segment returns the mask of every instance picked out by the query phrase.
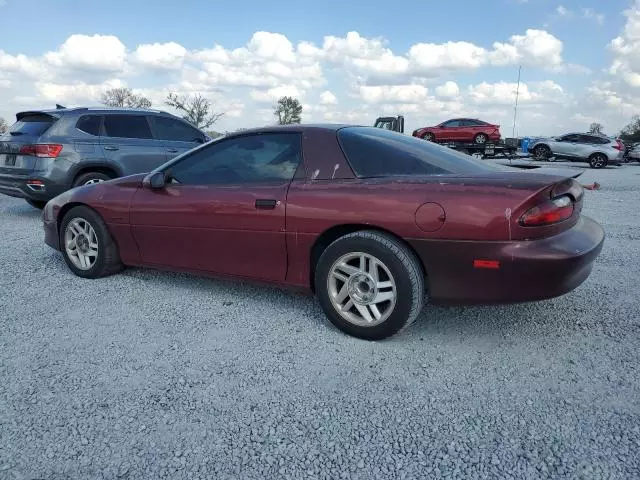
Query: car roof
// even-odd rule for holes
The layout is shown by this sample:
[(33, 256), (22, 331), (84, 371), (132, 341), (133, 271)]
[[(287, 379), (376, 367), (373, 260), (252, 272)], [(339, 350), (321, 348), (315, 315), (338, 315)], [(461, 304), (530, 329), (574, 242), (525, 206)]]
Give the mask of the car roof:
[(101, 105), (101, 106), (73, 107), (69, 108), (37, 109), (20, 112), (16, 115), (37, 114), (41, 113), (59, 116), (73, 113), (90, 112), (95, 113), (118, 112), (129, 113), (127, 112), (136, 113), (150, 113), (172, 115), (168, 112), (156, 109), (144, 108), (122, 107), (114, 107)]
[(307, 131), (317, 129), (333, 131), (337, 131), (346, 127), (360, 127), (365, 128), (368, 126), (351, 124), (310, 123), (308, 124), (274, 125), (270, 125), (245, 129), (229, 133), (226, 137), (260, 133), (272, 133), (293, 131), (303, 133)]

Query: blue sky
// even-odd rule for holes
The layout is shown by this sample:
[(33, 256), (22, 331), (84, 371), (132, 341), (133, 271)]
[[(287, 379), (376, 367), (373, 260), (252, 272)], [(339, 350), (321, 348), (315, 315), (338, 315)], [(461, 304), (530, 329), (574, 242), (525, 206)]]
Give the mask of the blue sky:
[[(380, 113), (395, 111), (406, 114), (409, 127), (441, 120), (455, 113), (496, 117), (499, 122), (508, 119), (509, 104), (502, 98), (516, 79), (518, 64), (524, 64), (522, 78), (526, 91), (519, 128), (539, 134), (550, 126), (539, 115), (550, 111), (561, 118), (554, 122), (560, 128), (586, 128), (582, 125), (597, 114), (613, 128), (620, 128), (624, 117), (636, 107), (637, 87), (633, 78), (636, 40), (625, 32), (639, 9), (637, 0), (511, 0), (439, 2), (421, 2), (420, 6), (391, 7), (389, 2), (370, 0), (366, 3), (328, 0), (322, 2), (278, 1), (208, 2), (204, 1), (158, 2), (117, 0), (93, 3), (74, 0), (4, 0), (0, 0), (0, 101), (0, 115), (11, 119), (16, 109), (51, 104), (52, 96), (71, 103), (89, 103), (100, 91), (115, 85), (127, 85), (161, 101), (167, 90), (189, 93), (203, 93), (234, 114), (222, 119), (219, 129), (231, 129), (270, 121), (268, 100), (279, 92), (297, 92), (308, 109), (302, 119), (371, 122)], [(279, 34), (289, 41), (296, 60), (286, 54), (281, 37), (262, 38), (258, 54), (254, 51), (224, 61), (202, 54), (217, 45), (229, 52), (246, 46), (256, 32)], [(298, 55), (300, 42), (310, 42), (322, 51), (327, 35), (344, 40), (349, 32), (357, 32), (360, 39), (334, 48), (329, 61), (326, 51), (310, 53), (303, 58)], [(317, 63), (324, 82), (310, 82), (313, 75), (298, 77), (274, 66), (278, 62), (295, 70)], [(264, 86), (247, 79), (238, 59), (247, 59), (254, 75), (265, 75), (263, 67), (275, 73)], [(398, 66), (396, 76), (386, 68), (387, 62), (403, 62), (415, 44), (429, 45), (416, 53), (408, 66)], [(124, 47), (123, 63), (100, 65), (100, 59), (121, 48), (114, 38)], [(159, 44), (151, 55), (133, 58), (138, 46)], [(441, 97), (435, 92), (447, 82), (454, 82), (460, 94), (454, 90)], [(158, 59), (179, 57), (179, 65), (158, 67)], [(612, 52), (611, 40), (622, 35), (624, 47)], [(580, 99), (600, 96), (603, 104), (586, 105)], [(444, 67), (426, 57), (441, 55)], [(279, 53), (272, 54), (269, 45), (275, 42)], [(507, 46), (495, 52), (494, 41)], [(221, 79), (222, 71), (229, 71), (232, 78)], [(610, 73), (617, 59), (623, 64)], [(327, 91), (337, 100), (327, 101)], [(545, 66), (545, 55), (554, 60)], [(616, 110), (603, 115), (603, 108)], [(475, 55), (478, 62), (465, 61)], [(164, 50), (175, 52), (166, 58)], [(75, 42), (65, 43), (76, 34)], [(93, 37), (93, 44), (82, 40)]]

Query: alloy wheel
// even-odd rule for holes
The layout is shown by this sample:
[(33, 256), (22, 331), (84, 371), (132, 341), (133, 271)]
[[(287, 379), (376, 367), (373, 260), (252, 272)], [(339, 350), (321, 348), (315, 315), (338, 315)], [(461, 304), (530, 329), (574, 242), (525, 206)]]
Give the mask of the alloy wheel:
[(336, 260), (330, 268), (327, 280), (327, 286), (331, 303), (342, 318), (355, 325), (370, 327), (383, 323), (392, 313), (396, 305), (397, 293), (395, 279), (386, 265), (373, 255), (361, 252), (353, 252), (342, 256)]
[(89, 270), (94, 266), (97, 259), (99, 250), (98, 239), (95, 231), (89, 222), (82, 218), (74, 218), (68, 224), (65, 231), (65, 250), (68, 257), (75, 266), (82, 270)]

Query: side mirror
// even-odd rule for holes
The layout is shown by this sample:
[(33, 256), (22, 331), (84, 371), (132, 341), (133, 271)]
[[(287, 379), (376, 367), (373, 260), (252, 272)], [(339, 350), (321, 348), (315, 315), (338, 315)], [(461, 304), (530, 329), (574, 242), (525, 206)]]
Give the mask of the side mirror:
[(146, 176), (143, 181), (143, 186), (147, 188), (156, 189), (160, 189), (164, 187), (166, 183), (166, 179), (165, 175), (163, 171), (159, 171), (157, 172), (153, 172)]

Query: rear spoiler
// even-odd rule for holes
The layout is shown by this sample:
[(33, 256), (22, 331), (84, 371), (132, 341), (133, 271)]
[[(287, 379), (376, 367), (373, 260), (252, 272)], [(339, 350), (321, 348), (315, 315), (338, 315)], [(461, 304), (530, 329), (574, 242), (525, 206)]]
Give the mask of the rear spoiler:
[(23, 118), (27, 116), (36, 115), (46, 116), (55, 119), (59, 118), (58, 116), (46, 111), (24, 111), (22, 112), (18, 112), (16, 115), (16, 120), (19, 121)]

